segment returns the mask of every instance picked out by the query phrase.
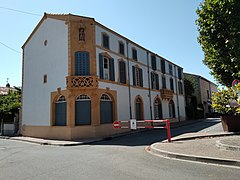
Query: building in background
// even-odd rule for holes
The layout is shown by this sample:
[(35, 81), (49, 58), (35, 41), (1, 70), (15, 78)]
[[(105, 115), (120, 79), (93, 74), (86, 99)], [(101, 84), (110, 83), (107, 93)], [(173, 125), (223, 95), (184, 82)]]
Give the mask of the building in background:
[[(194, 89), (194, 94), (193, 92), (192, 97), (188, 97), (186, 96), (186, 104), (187, 106), (191, 104), (191, 105), (196, 104), (198, 109), (201, 111), (202, 108), (202, 117), (200, 114), (196, 115), (200, 117), (198, 118), (207, 117), (211, 117), (214, 112), (213, 108), (211, 107), (212, 101), (212, 94), (213, 92), (217, 92), (217, 85), (203, 77), (202, 76), (188, 73), (184, 73), (184, 79), (187, 80), (188, 80), (193, 83), (192, 84)], [(196, 102), (192, 102), (190, 101), (195, 101), (194, 99), (196, 99)], [(186, 88), (186, 94), (188, 90)]]
[[(19, 110), (13, 114), (8, 114), (3, 116), (3, 115), (0, 110), (0, 134), (3, 135), (16, 135), (18, 133), (19, 127)], [(15, 87), (11, 87), (7, 79), (7, 83), (5, 87), (0, 87), (0, 98), (4, 96), (5, 96), (9, 95), (10, 91), (15, 92), (17, 91), (17, 88)]]
[(45, 14), (31, 34), (23, 46), (23, 89), (22, 110), (21, 131), (23, 135), (38, 137), (60, 139), (70, 139), (100, 137), (123, 132), (123, 130), (113, 130), (112, 125), (113, 121), (117, 120), (144, 119), (164, 119), (168, 118), (172, 121), (180, 121), (185, 120), (185, 102), (183, 80), (183, 69), (179, 66), (141, 46), (97, 22), (92, 18), (85, 17), (69, 14), (58, 15), (58, 14)]

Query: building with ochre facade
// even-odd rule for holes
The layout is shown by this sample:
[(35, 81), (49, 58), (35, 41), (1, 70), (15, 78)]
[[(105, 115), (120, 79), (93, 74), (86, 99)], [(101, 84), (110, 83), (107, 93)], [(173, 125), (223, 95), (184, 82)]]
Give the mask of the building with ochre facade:
[(180, 121), (185, 120), (185, 104), (183, 80), (182, 81), (183, 69), (177, 65), (137, 44), (90, 18), (68, 14), (45, 14), (23, 46), (23, 88), (21, 126), (21, 134), (28, 136), (58, 139), (70, 139), (103, 137), (118, 133), (124, 132), (124, 130), (116, 130), (112, 128), (112, 124), (115, 120), (146, 119), (164, 119), (168, 118), (172, 121)]

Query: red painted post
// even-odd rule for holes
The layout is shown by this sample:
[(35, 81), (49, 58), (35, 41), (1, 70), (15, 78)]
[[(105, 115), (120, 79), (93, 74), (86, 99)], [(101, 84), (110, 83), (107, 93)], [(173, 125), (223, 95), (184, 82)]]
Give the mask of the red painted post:
[(170, 121), (168, 119), (166, 122), (167, 130), (168, 142), (171, 142), (171, 136), (170, 125)]

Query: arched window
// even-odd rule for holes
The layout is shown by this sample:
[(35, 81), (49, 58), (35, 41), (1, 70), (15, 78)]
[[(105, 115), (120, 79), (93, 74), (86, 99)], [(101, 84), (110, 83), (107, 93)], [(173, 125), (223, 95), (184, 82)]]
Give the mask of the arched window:
[(143, 87), (143, 74), (142, 69), (137, 66), (132, 66), (133, 81), (133, 85), (135, 86), (139, 86)]
[(63, 95), (59, 96), (59, 97), (55, 103), (55, 125), (58, 126), (66, 126), (66, 100), (64, 96)]
[(89, 96), (81, 94), (76, 98), (75, 107), (75, 125), (91, 125), (91, 100)]
[(156, 98), (154, 102), (154, 119), (162, 119), (163, 118), (162, 113), (162, 106), (161, 102), (159, 98)]
[(76, 101), (79, 101), (90, 100), (90, 97), (86, 95), (79, 95), (76, 99)]
[(100, 99), (100, 123), (103, 124), (112, 123), (113, 121), (113, 104), (112, 100), (108, 94), (103, 94)]
[(169, 118), (175, 118), (175, 106), (173, 101), (172, 99), (169, 103)]
[(135, 100), (135, 116), (136, 120), (142, 120), (143, 118), (143, 104), (142, 100), (140, 96), (137, 96)]

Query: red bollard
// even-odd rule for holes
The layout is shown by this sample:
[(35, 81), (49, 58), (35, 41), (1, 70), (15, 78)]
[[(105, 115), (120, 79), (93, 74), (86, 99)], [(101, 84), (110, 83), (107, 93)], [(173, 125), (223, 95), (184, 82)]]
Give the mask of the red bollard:
[(170, 125), (170, 121), (168, 119), (166, 122), (167, 128), (168, 142), (171, 142), (171, 136)]

